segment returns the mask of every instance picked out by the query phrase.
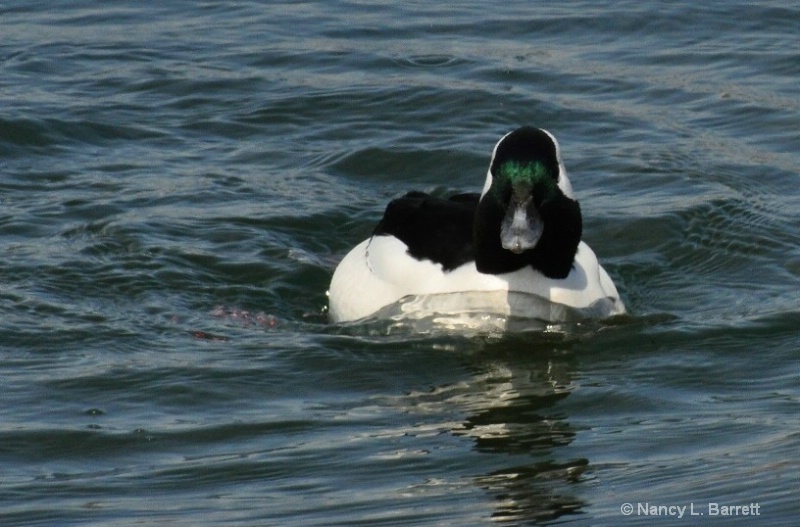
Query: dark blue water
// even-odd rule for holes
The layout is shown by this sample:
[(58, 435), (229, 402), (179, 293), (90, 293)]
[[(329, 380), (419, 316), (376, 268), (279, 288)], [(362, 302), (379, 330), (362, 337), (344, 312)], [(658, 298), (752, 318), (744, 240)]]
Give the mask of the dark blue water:
[[(797, 525), (800, 439), (800, 232), (800, 89), (800, 7), (789, 1), (664, 4), (633, 2), (398, 4), (371, 2), (10, 2), (0, 5), (0, 308), (0, 523), (5, 526), (240, 525)], [(441, 192), (479, 190), (494, 142), (521, 123), (544, 127), (556, 135), (584, 214), (584, 234), (619, 288), (632, 315), (606, 322), (570, 326), (564, 332), (496, 335), (419, 334), (378, 324), (341, 328), (325, 321), (326, 289), (336, 262), (369, 233), (389, 200), (411, 189)]]

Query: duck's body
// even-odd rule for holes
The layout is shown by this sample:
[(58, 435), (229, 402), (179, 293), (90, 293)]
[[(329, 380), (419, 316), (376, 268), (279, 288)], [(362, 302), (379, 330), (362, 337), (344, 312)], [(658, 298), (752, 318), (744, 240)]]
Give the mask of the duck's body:
[(333, 322), (354, 321), (386, 312), (390, 306), (402, 305), (401, 313), (416, 317), (432, 314), (479, 314), (533, 318), (550, 322), (559, 322), (580, 316), (605, 317), (624, 312), (624, 306), (610, 277), (599, 264), (593, 251), (580, 240), (582, 229), (580, 210), (563, 166), (555, 138), (546, 131), (525, 127), (504, 136), (495, 148), (482, 194), (460, 194), (444, 200), (415, 191), (391, 202), (372, 236), (355, 247), (341, 262), (334, 273), (329, 291), (329, 315)]

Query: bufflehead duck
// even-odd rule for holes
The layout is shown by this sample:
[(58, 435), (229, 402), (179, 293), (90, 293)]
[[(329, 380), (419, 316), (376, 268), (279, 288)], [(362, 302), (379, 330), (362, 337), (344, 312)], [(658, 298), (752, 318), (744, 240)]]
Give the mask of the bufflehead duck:
[(524, 126), (501, 137), (494, 149), (482, 193), (457, 194), (445, 199), (414, 191), (390, 202), (372, 236), (352, 249), (335, 269), (329, 289), (329, 316), (332, 322), (347, 322), (371, 317), (384, 318), (471, 314), (487, 317), (517, 317), (554, 323), (586, 318), (602, 318), (626, 312), (614, 284), (588, 245), (581, 241), (582, 219), (579, 204), (574, 198), (555, 137), (546, 130)]

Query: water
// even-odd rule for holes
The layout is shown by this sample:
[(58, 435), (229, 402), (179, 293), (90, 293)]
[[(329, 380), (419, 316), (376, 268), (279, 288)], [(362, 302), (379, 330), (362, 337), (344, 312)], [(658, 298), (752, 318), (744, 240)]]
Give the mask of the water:
[[(595, 2), (537, 5), (528, 2), (384, 5), (376, 2), (180, 2), (50, 3), (11, 1), (0, 6), (0, 241), (0, 350), (3, 387), (0, 427), (0, 523), (6, 526), (239, 525), (793, 525), (797, 524), (800, 307), (800, 243), (797, 175), (800, 115), (797, 6), (789, 1), (696, 3)], [(584, 214), (585, 236), (620, 289), (632, 316), (609, 322), (503, 335), (419, 334), (380, 324), (338, 327), (325, 323), (325, 291), (336, 261), (369, 233), (388, 200), (412, 189), (441, 193), (479, 190), (494, 141), (521, 123), (545, 127), (557, 136)], [(757, 506), (758, 516), (711, 517), (711, 504)], [(647, 506), (690, 507), (704, 516), (649, 517)]]

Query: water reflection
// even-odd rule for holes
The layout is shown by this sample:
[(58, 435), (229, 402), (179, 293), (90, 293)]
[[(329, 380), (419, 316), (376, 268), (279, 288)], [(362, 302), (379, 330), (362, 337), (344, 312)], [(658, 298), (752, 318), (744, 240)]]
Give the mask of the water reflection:
[(578, 513), (585, 503), (569, 493), (567, 489), (561, 489), (562, 486), (580, 481), (581, 476), (588, 465), (588, 460), (579, 459), (560, 464), (549, 461), (505, 469), (477, 478), (476, 483), (490, 493), (496, 501), (496, 511), (491, 517), (496, 521), (517, 524), (533, 524), (554, 519), (570, 513)]
[(533, 342), (520, 340), (496, 343), (474, 359), (475, 380), (479, 379), (470, 415), (454, 433), (472, 438), (478, 451), (496, 454), (512, 455), (521, 461), (475, 478), (476, 484), (485, 489), (496, 501), (496, 509), (493, 520), (518, 524), (537, 523), (580, 511), (585, 504), (573, 494), (571, 486), (580, 480), (588, 464), (588, 459), (561, 459), (558, 449), (572, 442), (576, 434), (563, 412), (559, 411), (557, 403), (569, 396), (572, 389), (572, 375), (574, 359), (566, 350), (555, 348), (548, 342)]
[(544, 453), (557, 446), (569, 443), (575, 434), (560, 415), (551, 410), (555, 403), (569, 395), (568, 370), (563, 359), (551, 359), (535, 362), (527, 360), (519, 364), (512, 364), (508, 361), (490, 360), (480, 365), (481, 372), (475, 375), (477, 392), (470, 405), (472, 413), (465, 421), (462, 429), (456, 429), (454, 433), (471, 437), (475, 440), (476, 448), (481, 451), (511, 453)]
[(574, 495), (574, 484), (580, 482), (589, 463), (586, 458), (567, 459), (559, 450), (573, 441), (576, 432), (557, 403), (569, 396), (573, 388), (572, 377), (575, 361), (567, 343), (559, 342), (559, 336), (491, 338), (482, 350), (468, 359), (472, 376), (461, 382), (438, 387), (424, 394), (412, 394), (416, 408), (452, 415), (453, 411), (461, 411), (466, 418), (450, 426), (449, 433), (472, 440), (476, 451), (491, 456), (482, 466), (497, 466), (493, 471), (474, 477), (473, 482), (493, 498), (495, 505), (494, 520), (499, 523), (534, 524), (579, 512), (586, 504)]

